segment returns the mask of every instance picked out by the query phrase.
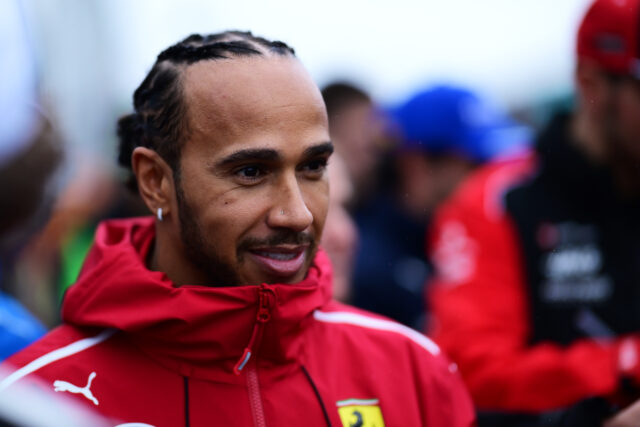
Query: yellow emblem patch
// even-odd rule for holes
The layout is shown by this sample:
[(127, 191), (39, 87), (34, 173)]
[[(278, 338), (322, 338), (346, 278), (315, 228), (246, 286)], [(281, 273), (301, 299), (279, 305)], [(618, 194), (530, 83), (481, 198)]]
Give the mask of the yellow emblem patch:
[(378, 399), (348, 399), (337, 402), (338, 410), (343, 427), (385, 427)]

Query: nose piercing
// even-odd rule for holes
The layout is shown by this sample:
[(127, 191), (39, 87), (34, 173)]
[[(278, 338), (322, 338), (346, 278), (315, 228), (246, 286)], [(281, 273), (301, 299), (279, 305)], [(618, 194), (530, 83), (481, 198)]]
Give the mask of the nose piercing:
[(285, 213), (284, 210), (281, 210), (280, 213), (282, 215), (286, 214)]

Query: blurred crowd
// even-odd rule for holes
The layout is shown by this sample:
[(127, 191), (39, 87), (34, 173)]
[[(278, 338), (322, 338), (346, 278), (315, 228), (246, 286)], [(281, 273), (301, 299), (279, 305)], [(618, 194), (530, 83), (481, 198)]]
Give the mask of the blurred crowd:
[[(392, 106), (375, 99), (359, 81), (335, 81), (320, 88), (328, 111), (331, 138), (337, 151), (328, 163), (332, 198), (322, 244), (334, 264), (334, 298), (386, 316), (433, 337), (459, 366), (485, 425), (537, 425), (538, 419), (608, 416), (640, 398), (640, 64), (640, 8), (637, 1), (598, 0), (586, 16), (577, 37), (575, 83), (576, 99), (555, 109), (539, 104), (512, 111), (481, 90), (457, 81), (430, 82)], [(102, 168), (89, 160), (71, 170), (65, 163), (64, 139), (55, 122), (54, 106), (44, 105), (39, 97), (33, 52), (27, 35), (15, 19), (18, 14), (0, 13), (0, 178), (0, 359), (22, 348), (59, 323), (59, 305), (66, 289), (74, 283), (91, 244), (96, 226), (102, 219), (150, 214), (139, 199), (126, 190), (117, 169)]]

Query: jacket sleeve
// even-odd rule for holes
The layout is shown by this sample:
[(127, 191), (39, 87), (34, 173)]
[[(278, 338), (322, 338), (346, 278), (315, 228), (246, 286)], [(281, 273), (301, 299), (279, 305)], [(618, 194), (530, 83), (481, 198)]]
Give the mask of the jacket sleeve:
[(435, 279), (430, 283), (428, 295), (432, 318), (429, 333), (450, 357), (458, 364), (476, 405), (481, 409), (520, 411), (543, 411), (570, 405), (583, 398), (596, 395), (610, 395), (617, 388), (617, 342), (602, 343), (591, 340), (580, 340), (565, 348), (548, 342), (529, 346), (529, 317), (521, 255), (513, 226), (508, 217), (497, 209), (492, 209), (485, 196), (475, 189), (474, 197), (454, 197), (441, 208), (434, 221), (429, 249), (436, 271)]
[(441, 353), (434, 356), (430, 354), (426, 355), (421, 350), (415, 357), (416, 363), (419, 367), (416, 373), (416, 379), (419, 379), (416, 394), (421, 401), (422, 417), (420, 425), (429, 426), (472, 427), (477, 426), (475, 409), (469, 393), (461, 377), (456, 364), (451, 362), (446, 356)]

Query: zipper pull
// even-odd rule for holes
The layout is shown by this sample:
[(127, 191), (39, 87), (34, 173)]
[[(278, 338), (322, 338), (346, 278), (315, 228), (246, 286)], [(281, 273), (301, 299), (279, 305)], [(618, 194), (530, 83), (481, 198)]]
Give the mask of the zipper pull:
[(265, 323), (269, 321), (271, 316), (270, 310), (271, 304), (269, 294), (273, 295), (275, 298), (275, 294), (271, 288), (267, 288), (262, 284), (259, 293), (259, 307), (256, 318), (259, 323)]
[(259, 304), (256, 319), (250, 340), (243, 352), (243, 354), (234, 367), (234, 374), (239, 375), (250, 359), (251, 357), (254, 346), (261, 336), (264, 325), (270, 320), (271, 316), (270, 310), (272, 303), (272, 298), (275, 299), (275, 294), (273, 290), (262, 284), (258, 290), (258, 296)]

